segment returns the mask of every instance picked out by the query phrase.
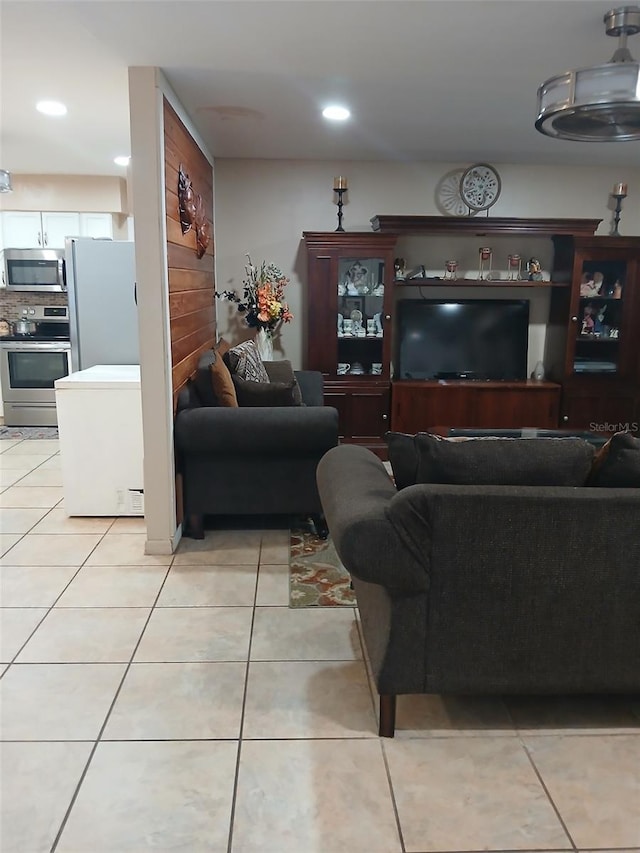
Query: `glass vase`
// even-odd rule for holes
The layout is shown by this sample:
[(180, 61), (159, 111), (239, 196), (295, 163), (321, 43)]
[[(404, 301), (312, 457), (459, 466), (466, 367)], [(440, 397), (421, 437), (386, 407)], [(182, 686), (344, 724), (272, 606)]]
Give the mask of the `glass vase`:
[(263, 328), (259, 328), (256, 333), (255, 342), (262, 361), (273, 361), (273, 339), (271, 330)]

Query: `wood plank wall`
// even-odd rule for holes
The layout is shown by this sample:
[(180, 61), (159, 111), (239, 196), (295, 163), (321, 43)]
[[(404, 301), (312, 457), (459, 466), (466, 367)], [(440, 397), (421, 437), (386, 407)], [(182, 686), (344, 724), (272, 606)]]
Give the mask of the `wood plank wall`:
[[(201, 353), (214, 346), (216, 325), (215, 300), (213, 210), (213, 180), (212, 167), (169, 103), (164, 99), (165, 178), (169, 297), (174, 411), (179, 390), (194, 373)], [(195, 192), (201, 194), (211, 226), (211, 240), (203, 257), (198, 259), (196, 253), (196, 237), (193, 229), (183, 236), (180, 224), (178, 201), (178, 171), (180, 163), (190, 177)]]

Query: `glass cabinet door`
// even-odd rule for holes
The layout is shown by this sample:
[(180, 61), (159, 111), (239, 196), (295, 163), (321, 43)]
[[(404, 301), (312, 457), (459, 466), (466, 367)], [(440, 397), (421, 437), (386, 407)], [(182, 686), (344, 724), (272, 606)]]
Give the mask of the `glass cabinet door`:
[(384, 309), (384, 262), (383, 258), (363, 257), (344, 257), (339, 259), (337, 289), (337, 355), (336, 374), (352, 376), (381, 376), (383, 372), (383, 341), (385, 332)]
[(573, 370), (577, 374), (616, 374), (620, 369), (620, 356), (624, 322), (625, 300), (625, 285), (628, 263), (624, 260), (597, 260), (589, 259), (583, 261), (577, 315)]

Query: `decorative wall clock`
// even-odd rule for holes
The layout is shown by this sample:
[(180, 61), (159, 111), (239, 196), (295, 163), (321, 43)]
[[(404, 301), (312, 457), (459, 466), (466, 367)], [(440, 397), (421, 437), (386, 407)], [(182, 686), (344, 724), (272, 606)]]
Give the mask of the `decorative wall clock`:
[(459, 169), (446, 173), (440, 180), (436, 188), (436, 204), (438, 208), (444, 215), (457, 216), (475, 215), (477, 211), (469, 209), (461, 197), (460, 192), (460, 182), (465, 170)]
[(463, 172), (459, 187), (460, 196), (464, 204), (472, 210), (478, 211), (487, 210), (497, 201), (501, 191), (501, 181), (497, 170), (491, 165), (484, 163), (478, 163), (471, 166)]

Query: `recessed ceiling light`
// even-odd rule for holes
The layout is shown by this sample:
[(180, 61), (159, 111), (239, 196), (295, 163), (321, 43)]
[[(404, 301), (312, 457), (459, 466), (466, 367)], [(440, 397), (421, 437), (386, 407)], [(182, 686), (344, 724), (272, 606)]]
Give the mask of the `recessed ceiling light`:
[(62, 102), (45, 100), (46, 101), (41, 101), (36, 104), (36, 109), (42, 113), (49, 116), (64, 116), (67, 112), (67, 108)]
[(351, 114), (347, 108), (335, 105), (326, 107), (322, 112), (323, 117), (332, 120), (343, 121), (349, 118)]
[(130, 160), (130, 156), (118, 156), (114, 158), (114, 163), (119, 166), (123, 166), (125, 167), (129, 165)]

